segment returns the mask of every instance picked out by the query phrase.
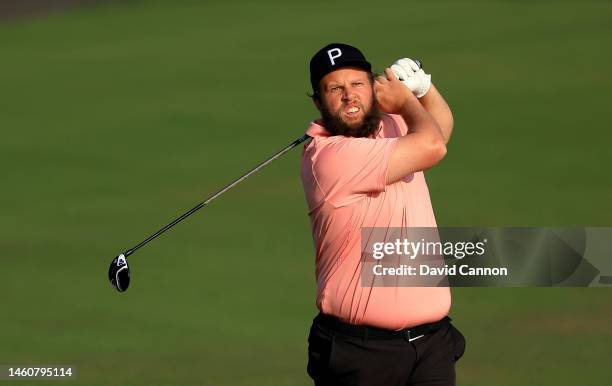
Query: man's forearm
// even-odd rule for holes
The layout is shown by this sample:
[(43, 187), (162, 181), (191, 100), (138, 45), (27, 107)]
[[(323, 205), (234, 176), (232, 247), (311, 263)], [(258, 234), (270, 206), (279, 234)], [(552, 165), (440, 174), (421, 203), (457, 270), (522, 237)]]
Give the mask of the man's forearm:
[(410, 90), (396, 78), (390, 69), (385, 69), (386, 77), (377, 79), (375, 86), (378, 104), (381, 110), (389, 114), (400, 114), (409, 129), (407, 134), (398, 138), (389, 158), (389, 163), (385, 183), (391, 184), (412, 173), (429, 169), (438, 163), (446, 155), (446, 148), (442, 134), (438, 124), (434, 118), (424, 107)]
[(453, 129), (454, 121), (450, 108), (442, 96), (432, 83), (430, 90), (422, 97), (419, 100), (422, 106), (431, 114), (438, 124), (445, 143), (448, 143)]
[(437, 121), (433, 115), (422, 105), (416, 97), (412, 96), (404, 106), (400, 114), (410, 129), (409, 133), (423, 132), (423, 131), (442, 134)]

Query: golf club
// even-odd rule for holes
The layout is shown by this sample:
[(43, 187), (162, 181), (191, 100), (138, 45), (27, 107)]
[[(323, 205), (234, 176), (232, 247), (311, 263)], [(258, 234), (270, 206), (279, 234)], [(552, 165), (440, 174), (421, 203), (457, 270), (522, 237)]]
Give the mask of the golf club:
[(125, 251), (113, 259), (109, 268), (108, 276), (112, 286), (119, 292), (123, 292), (128, 289), (130, 281), (130, 271), (128, 266), (127, 257), (183, 220), (221, 195), (276, 159), (280, 157), (293, 148), (310, 138), (306, 133), (287, 146), (246, 173), (234, 181), (219, 190), (191, 209), (160, 229), (135, 246)]

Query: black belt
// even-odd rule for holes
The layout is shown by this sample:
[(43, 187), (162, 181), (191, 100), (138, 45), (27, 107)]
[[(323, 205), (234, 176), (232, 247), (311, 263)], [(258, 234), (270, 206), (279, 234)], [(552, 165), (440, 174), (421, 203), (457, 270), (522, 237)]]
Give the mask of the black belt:
[(355, 325), (344, 322), (333, 316), (319, 313), (313, 321), (323, 327), (326, 327), (334, 331), (350, 336), (368, 339), (396, 339), (400, 338), (410, 340), (425, 335), (430, 334), (437, 331), (450, 323), (451, 318), (447, 316), (436, 322), (424, 324), (401, 330), (389, 330), (380, 328), (365, 326)]

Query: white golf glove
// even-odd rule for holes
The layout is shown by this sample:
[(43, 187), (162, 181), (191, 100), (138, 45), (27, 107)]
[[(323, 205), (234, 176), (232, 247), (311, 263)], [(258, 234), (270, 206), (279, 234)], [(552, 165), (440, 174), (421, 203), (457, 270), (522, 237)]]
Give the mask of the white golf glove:
[(428, 92), (431, 86), (431, 75), (424, 72), (415, 61), (409, 58), (404, 58), (396, 61), (391, 67), (392, 70), (398, 79), (411, 90), (416, 97), (420, 98)]

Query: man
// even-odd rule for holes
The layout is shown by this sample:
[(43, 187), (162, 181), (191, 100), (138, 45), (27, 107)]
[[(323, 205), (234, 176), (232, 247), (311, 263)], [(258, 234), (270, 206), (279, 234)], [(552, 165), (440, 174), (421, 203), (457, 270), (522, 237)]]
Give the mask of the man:
[(437, 227), (423, 171), (437, 164), (446, 155), (446, 146), (453, 127), (453, 119), (449, 107), (423, 71), (413, 60), (403, 59), (385, 70), (385, 76), (374, 77), (369, 63), (358, 49), (348, 45), (335, 43), (324, 47), (315, 54), (309, 64), (314, 103), (322, 118), (310, 124), (307, 133), (313, 138), (304, 148), (301, 171), (308, 206), (316, 252), (317, 304), (320, 314), (314, 319), (309, 338), (308, 373), (317, 385), (455, 385), (455, 363), (463, 354), (465, 342), (461, 333), (452, 326), (447, 315), (450, 308), (450, 289), (445, 287), (387, 287), (363, 286), (361, 280), (361, 251), (360, 230), (365, 227)]

